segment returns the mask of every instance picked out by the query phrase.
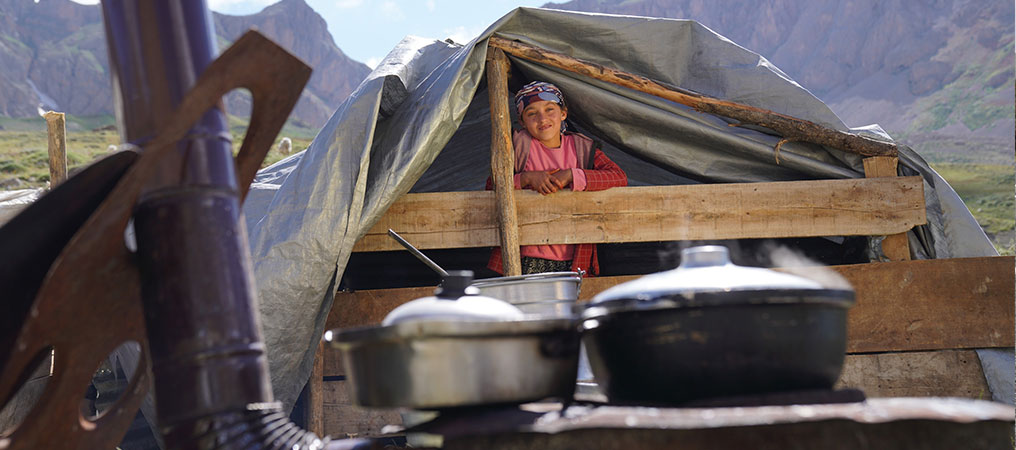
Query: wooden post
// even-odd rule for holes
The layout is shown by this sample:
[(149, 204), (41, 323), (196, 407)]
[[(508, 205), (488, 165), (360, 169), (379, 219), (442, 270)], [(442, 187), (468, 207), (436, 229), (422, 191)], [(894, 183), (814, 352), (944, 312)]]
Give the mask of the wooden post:
[(48, 129), (48, 145), (50, 176), (50, 189), (54, 188), (67, 179), (67, 173), (66, 139), (65, 132), (65, 114), (52, 111), (49, 111), (44, 114)]
[[(892, 177), (897, 176), (898, 157), (876, 156), (863, 159), (865, 174), (867, 178), (884, 177)], [(910, 253), (907, 233), (903, 233), (886, 236), (882, 242), (882, 250), (884, 255), (891, 261), (903, 261), (910, 260)]]
[(308, 385), (308, 391), (306, 407), (307, 429), (319, 436), (324, 436), (324, 419), (323, 398), (324, 394), (323, 390), (324, 340), (319, 341), (316, 351), (313, 368)]
[(509, 276), (521, 275), (521, 260), (517, 214), (515, 204), (514, 181), (514, 159), (511, 132), (507, 82), (509, 63), (503, 51), (499, 49), (488, 49), (486, 66), (492, 129), (491, 156), (491, 168), (498, 213), (504, 275)]

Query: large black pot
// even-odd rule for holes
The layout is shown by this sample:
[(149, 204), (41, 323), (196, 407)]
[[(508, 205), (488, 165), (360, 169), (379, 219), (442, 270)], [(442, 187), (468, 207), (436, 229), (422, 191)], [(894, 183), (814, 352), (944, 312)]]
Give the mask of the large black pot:
[(713, 246), (684, 250), (681, 268), (648, 276), (600, 293), (582, 312), (583, 336), (595, 378), (612, 403), (679, 403), (697, 399), (798, 390), (831, 388), (839, 376), (844, 361), (847, 310), (854, 302), (850, 287), (829, 288), (809, 279), (763, 269), (730, 265), (726, 248)]

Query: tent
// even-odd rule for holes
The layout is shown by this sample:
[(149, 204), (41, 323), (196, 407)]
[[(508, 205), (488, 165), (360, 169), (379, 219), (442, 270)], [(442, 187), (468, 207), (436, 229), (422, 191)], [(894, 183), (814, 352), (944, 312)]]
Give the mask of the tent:
[[(826, 105), (764, 58), (693, 21), (578, 13), (521, 7), (508, 13), (467, 45), (407, 36), (338, 108), (306, 150), (259, 172), (244, 208), (260, 298), (261, 317), (276, 397), (291, 407), (308, 376), (337, 284), (347, 269), (354, 245), (400, 196), (409, 192), (481, 190), (489, 171), (490, 122), (484, 68), (489, 36), (493, 35), (530, 44), (654, 79), (664, 84), (805, 119), (831, 128), (892, 140), (877, 124), (850, 130)], [(605, 152), (628, 173), (630, 185), (755, 182), (788, 180), (864, 178), (861, 156), (795, 141), (782, 146), (778, 162), (772, 152), (780, 138), (756, 127), (731, 127), (728, 119), (696, 112), (677, 103), (512, 57), (513, 88), (528, 80), (548, 80), (564, 90), (574, 126), (605, 143)], [(915, 151), (900, 145), (900, 172), (923, 177), (928, 223), (909, 232), (911, 247), (918, 258), (948, 258), (997, 255), (995, 250), (955, 192)], [(981, 351), (996, 400), (1013, 402), (1013, 360), (1011, 352)]]

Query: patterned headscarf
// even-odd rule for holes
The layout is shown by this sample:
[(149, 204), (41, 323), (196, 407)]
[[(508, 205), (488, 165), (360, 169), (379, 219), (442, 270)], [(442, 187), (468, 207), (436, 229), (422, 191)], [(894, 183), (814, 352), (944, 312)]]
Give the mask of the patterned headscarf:
[(524, 109), (530, 104), (537, 101), (549, 101), (557, 103), (563, 108), (565, 105), (561, 91), (554, 85), (547, 82), (535, 81), (526, 85), (515, 94), (515, 103), (519, 114), (521, 115)]

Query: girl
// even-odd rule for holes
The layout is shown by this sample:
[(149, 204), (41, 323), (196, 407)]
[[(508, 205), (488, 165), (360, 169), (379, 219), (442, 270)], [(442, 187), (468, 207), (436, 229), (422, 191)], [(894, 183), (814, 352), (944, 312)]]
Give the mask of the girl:
[[(598, 144), (584, 135), (565, 131), (567, 109), (561, 91), (553, 84), (536, 81), (528, 84), (516, 93), (515, 102), (524, 130), (514, 131), (513, 138), (515, 161), (514, 189), (531, 189), (545, 195), (553, 194), (559, 190), (569, 188), (574, 191), (592, 191), (627, 185), (627, 178), (624, 172), (600, 150)], [(592, 276), (600, 273), (594, 244), (525, 245), (521, 247), (523, 274), (569, 271), (584, 271)], [(498, 273), (503, 273), (500, 248), (495, 248), (487, 266)]]

